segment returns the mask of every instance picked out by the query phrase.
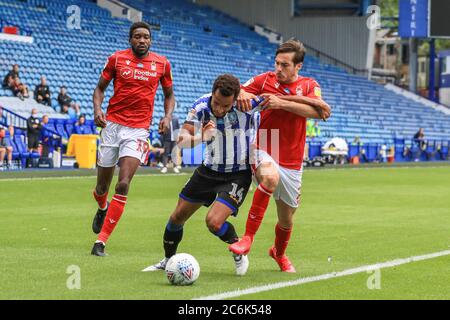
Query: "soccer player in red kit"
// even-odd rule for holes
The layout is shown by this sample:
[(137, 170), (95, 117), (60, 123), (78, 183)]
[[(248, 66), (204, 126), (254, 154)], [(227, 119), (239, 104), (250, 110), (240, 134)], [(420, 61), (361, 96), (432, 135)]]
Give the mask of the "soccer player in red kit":
[[(171, 67), (167, 58), (149, 51), (151, 43), (151, 30), (149, 25), (143, 22), (137, 22), (131, 26), (129, 34), (130, 49), (116, 52), (110, 56), (103, 70), (93, 96), (95, 124), (102, 128), (98, 153), (98, 162), (97, 183), (93, 195), (98, 204), (98, 209), (92, 225), (94, 233), (99, 234), (91, 253), (97, 256), (105, 256), (105, 244), (118, 222), (124, 210), (131, 181), (140, 164), (145, 162), (149, 150), (148, 137), (154, 106), (154, 99), (159, 83), (161, 83), (165, 98), (164, 102), (165, 116), (160, 122), (159, 130), (168, 130), (175, 103), (172, 82)], [(104, 99), (104, 93), (112, 79), (114, 82), (114, 96), (110, 99), (106, 114), (102, 112), (101, 106)], [(110, 203), (107, 202), (108, 193), (117, 163), (120, 168), (118, 181), (115, 187), (115, 192)]]
[(294, 214), (299, 204), (302, 173), (303, 156), (306, 137), (306, 118), (326, 119), (330, 116), (331, 110), (327, 103), (321, 99), (321, 90), (319, 85), (314, 79), (298, 76), (303, 64), (306, 49), (300, 41), (290, 40), (279, 46), (276, 52), (275, 61), (275, 70), (258, 75), (248, 81), (242, 88), (238, 103), (243, 110), (250, 110), (250, 103), (257, 95), (265, 97), (265, 101), (261, 103), (263, 109), (258, 134), (258, 138), (252, 166), (256, 180), (259, 184), (255, 192), (247, 220), (245, 233), (241, 240), (229, 246), (230, 250), (236, 254), (245, 254), (249, 253), (254, 237), (261, 223), (271, 196), (275, 198), (278, 215), (278, 222), (275, 228), (275, 242), (269, 251), (269, 255), (276, 261), (283, 272), (295, 272), (295, 268), (285, 254), (292, 230)]

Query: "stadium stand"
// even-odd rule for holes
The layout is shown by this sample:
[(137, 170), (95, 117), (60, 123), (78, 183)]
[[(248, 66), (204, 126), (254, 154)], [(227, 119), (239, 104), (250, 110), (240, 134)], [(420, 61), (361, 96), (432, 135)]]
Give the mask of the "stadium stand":
[[(32, 35), (33, 43), (0, 40), (0, 76), (3, 77), (14, 63), (19, 63), (21, 70), (21, 80), (32, 89), (39, 83), (41, 75), (46, 75), (52, 94), (52, 106), (58, 106), (56, 99), (60, 86), (65, 85), (71, 93), (72, 98), (81, 105), (81, 112), (86, 115), (92, 127), (92, 93), (107, 57), (115, 51), (128, 47), (128, 30), (131, 22), (125, 19), (113, 18), (108, 10), (99, 7), (91, 0), (64, 0), (60, 1), (40, 0), (0, 0), (0, 26), (17, 26), (22, 34)], [(160, 54), (166, 55), (173, 65), (174, 87), (179, 107), (175, 112), (180, 119), (184, 118), (191, 103), (199, 96), (210, 91), (212, 81), (218, 74), (227, 72), (236, 75), (243, 83), (253, 75), (272, 69), (275, 46), (235, 19), (208, 7), (201, 7), (185, 0), (123, 0), (124, 3), (143, 12), (144, 21), (154, 25), (152, 49)], [(312, 56), (307, 55), (301, 75), (314, 77), (321, 85), (324, 98), (333, 107), (333, 114), (329, 121), (321, 124), (321, 136), (312, 142), (309, 149), (310, 157), (320, 154), (320, 144), (334, 137), (342, 137), (350, 143), (357, 135), (363, 139), (369, 160), (375, 159), (382, 144), (395, 145), (397, 161), (410, 160), (404, 153), (405, 147), (410, 146), (412, 137), (419, 127), (425, 128), (426, 140), (433, 140), (433, 159), (444, 159), (450, 137), (450, 116), (415, 100), (406, 97), (362, 77), (350, 74), (335, 66), (324, 64)], [(55, 124), (54, 129), (61, 137), (68, 137), (73, 131), (74, 121), (53, 119), (61, 118), (57, 112), (46, 109)], [(67, 28), (67, 7), (77, 5), (81, 10), (81, 30)], [(163, 114), (163, 95), (160, 89), (155, 100), (154, 120), (152, 129), (156, 129), (159, 120)], [(0, 103), (6, 111), (20, 115), (17, 98), (1, 98)], [(0, 98), (13, 96), (9, 90), (0, 89)], [(111, 97), (112, 89), (111, 85), (106, 92), (105, 102)], [(39, 110), (43, 113), (46, 107), (41, 105)]]

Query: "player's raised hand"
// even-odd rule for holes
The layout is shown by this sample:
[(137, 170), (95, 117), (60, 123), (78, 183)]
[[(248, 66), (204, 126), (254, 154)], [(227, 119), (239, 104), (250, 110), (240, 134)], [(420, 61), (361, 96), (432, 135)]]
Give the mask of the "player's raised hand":
[(107, 123), (106, 124), (106, 119), (105, 115), (101, 109), (102, 108), (95, 108), (94, 111), (94, 121), (95, 123), (98, 127), (105, 128)]
[(216, 133), (216, 126), (214, 122), (210, 120), (210, 121), (203, 125), (202, 130), (202, 140), (206, 142), (209, 141), (211, 141), (214, 137)]
[(262, 110), (268, 110), (281, 109), (283, 105), (285, 102), (281, 99), (274, 95), (270, 94), (264, 94), (260, 95), (264, 98), (264, 100), (260, 105)]
[(169, 131), (170, 129), (170, 123), (171, 119), (169, 117), (165, 116), (160, 121), (159, 126), (159, 130), (158, 130), (160, 134), (162, 134)]
[(239, 110), (243, 112), (248, 112), (252, 110), (252, 99), (258, 98), (256, 96), (256, 95), (249, 93), (243, 90), (241, 90), (239, 96), (237, 100), (237, 104), (238, 110)]

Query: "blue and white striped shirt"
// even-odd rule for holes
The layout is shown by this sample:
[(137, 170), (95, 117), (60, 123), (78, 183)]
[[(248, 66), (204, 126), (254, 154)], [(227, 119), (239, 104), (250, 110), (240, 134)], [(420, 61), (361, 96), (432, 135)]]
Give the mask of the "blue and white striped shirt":
[(212, 112), (211, 105), (212, 94), (207, 94), (195, 101), (187, 117), (186, 122), (193, 123), (197, 129), (211, 120), (215, 123), (217, 131), (213, 140), (206, 143), (206, 148), (203, 163), (206, 167), (218, 172), (236, 172), (250, 169), (250, 147), (255, 141), (260, 119), (259, 107), (249, 112), (241, 112), (234, 106), (223, 118), (216, 118)]

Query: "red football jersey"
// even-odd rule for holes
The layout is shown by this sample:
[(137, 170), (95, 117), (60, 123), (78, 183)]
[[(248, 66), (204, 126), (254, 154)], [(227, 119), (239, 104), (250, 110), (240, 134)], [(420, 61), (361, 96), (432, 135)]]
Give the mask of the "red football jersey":
[[(282, 166), (286, 168), (300, 170), (302, 166), (304, 153), (304, 149), (306, 138), (306, 118), (299, 116), (287, 111), (281, 110), (267, 110), (261, 112), (261, 119), (258, 134), (257, 145), (258, 149), (264, 150), (269, 154)], [(256, 76), (243, 85), (243, 89), (247, 92), (257, 95), (265, 94), (306, 96), (313, 98), (321, 98), (321, 90), (319, 84), (313, 79), (299, 76), (297, 80), (289, 84), (280, 84), (277, 80), (276, 76), (274, 72), (268, 72)], [(279, 141), (278, 146), (274, 145), (276, 139)]]
[(166, 57), (149, 52), (148, 56), (142, 59), (137, 58), (133, 53), (131, 48), (116, 52), (109, 57), (101, 76), (108, 81), (114, 79), (114, 95), (110, 100), (106, 115), (107, 120), (129, 127), (136, 128), (143, 128), (148, 129), (151, 123), (154, 107), (154, 101), (159, 81), (163, 87), (172, 87), (172, 82), (171, 67), (169, 62)]

